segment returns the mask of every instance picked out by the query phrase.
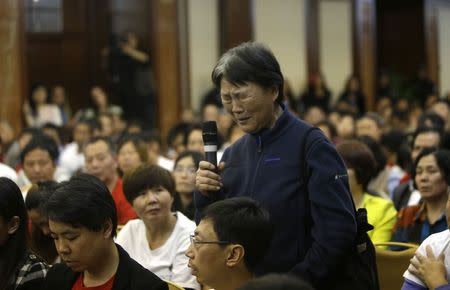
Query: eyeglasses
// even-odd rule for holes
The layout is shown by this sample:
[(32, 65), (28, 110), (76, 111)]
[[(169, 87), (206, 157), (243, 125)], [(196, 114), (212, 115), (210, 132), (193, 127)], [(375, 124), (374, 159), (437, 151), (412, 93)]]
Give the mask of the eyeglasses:
[(192, 167), (176, 167), (174, 170), (175, 173), (180, 173), (178, 174), (185, 173), (192, 175), (195, 175), (197, 170), (196, 168)]
[(196, 247), (199, 245), (204, 244), (213, 244), (226, 245), (231, 244), (231, 242), (225, 241), (201, 241), (197, 240), (195, 236), (194, 235), (190, 235), (190, 241), (193, 246)]

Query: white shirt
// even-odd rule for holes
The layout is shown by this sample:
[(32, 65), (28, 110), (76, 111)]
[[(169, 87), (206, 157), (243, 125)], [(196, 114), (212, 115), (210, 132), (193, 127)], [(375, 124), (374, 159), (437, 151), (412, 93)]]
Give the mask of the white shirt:
[(85, 159), (84, 155), (82, 151), (80, 153), (78, 144), (74, 142), (68, 144), (61, 153), (60, 155), (59, 162), (60, 167), (64, 168), (71, 176), (76, 172), (80, 170), (84, 169), (85, 163)]
[[(426, 246), (430, 246), (432, 250), (435, 257), (437, 257), (443, 253), (445, 257), (445, 266), (447, 273), (447, 277), (450, 277), (450, 232), (448, 229), (441, 232), (431, 235), (426, 239), (422, 243), (419, 247), (416, 252), (423, 256), (427, 256), (426, 251)], [(411, 273), (408, 268), (403, 275), (403, 277), (424, 287), (426, 287), (423, 281)], [(410, 268), (414, 267), (411, 264), (409, 267)]]
[(163, 168), (171, 172), (173, 171), (174, 163), (174, 161), (163, 156), (159, 156), (158, 159), (158, 165)]
[(184, 288), (200, 289), (200, 285), (196, 282), (196, 278), (191, 273), (190, 268), (188, 268), (188, 258), (184, 255), (190, 244), (190, 240), (189, 235), (193, 234), (196, 226), (194, 222), (190, 220), (180, 212), (176, 212), (177, 220), (172, 233), (164, 245), (154, 250), (150, 249), (146, 234), (146, 230), (144, 222), (139, 219), (129, 221), (122, 229), (119, 233), (116, 239), (116, 243), (123, 247), (131, 257), (144, 267), (151, 271), (162, 279), (173, 282)]
[(10, 179), (16, 183), (17, 185), (17, 178), (18, 178), (17, 174), (14, 169), (6, 165), (7, 164), (0, 163), (0, 177), (6, 177)]

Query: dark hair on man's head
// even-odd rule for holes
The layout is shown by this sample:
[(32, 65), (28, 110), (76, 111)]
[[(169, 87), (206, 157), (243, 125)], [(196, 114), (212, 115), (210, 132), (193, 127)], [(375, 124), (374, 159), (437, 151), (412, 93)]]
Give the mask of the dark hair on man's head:
[[(321, 120), (323, 121), (320, 121), (314, 126), (320, 128), (318, 127), (324, 126), (328, 128), (332, 139), (333, 139), (337, 137), (337, 132), (336, 128), (330, 121), (326, 120)], [(330, 140), (332, 141), (334, 140)]]
[(371, 151), (376, 161), (376, 170), (374, 174), (374, 176), (378, 175), (385, 167), (387, 163), (387, 157), (382, 147), (379, 142), (378, 142), (373, 138), (372, 137), (363, 135), (356, 138), (359, 142), (360, 141), (366, 145)]
[(103, 229), (107, 222), (111, 222), (112, 226), (112, 230), (111, 237), (115, 237), (117, 225), (117, 214), (115, 204), (111, 194), (106, 186), (101, 180), (94, 176), (86, 174), (80, 174), (73, 177), (67, 182), (62, 183), (50, 198), (47, 203), (46, 208), (49, 220), (69, 224), (75, 227), (83, 227), (89, 230), (98, 232)]
[[(416, 139), (418, 135), (429, 133), (435, 133), (439, 135), (439, 142), (442, 140), (443, 130), (436, 127), (432, 127), (420, 126), (415, 130), (413, 135), (411, 147), (413, 147)], [(440, 146), (440, 144), (437, 145)]]
[(14, 274), (17, 269), (18, 264), (22, 259), (26, 253), (28, 236), (27, 225), (28, 219), (23, 198), (20, 190), (16, 184), (11, 180), (4, 177), (0, 177), (0, 217), (7, 225), (15, 215), (19, 218), (19, 226), (15, 233), (9, 235), (4, 245), (1, 245), (0, 258), (1, 271), (0, 272), (0, 289), (7, 289), (7, 285), (10, 281), (10, 277)]
[(134, 199), (139, 196), (142, 192), (147, 190), (156, 188), (160, 186), (167, 190), (173, 197), (175, 193), (175, 182), (171, 173), (165, 169), (157, 165), (147, 164), (142, 164), (125, 175), (123, 181), (123, 191), (128, 202), (132, 204)]
[(284, 274), (270, 274), (253, 279), (248, 282), (243, 286), (236, 290), (315, 290), (312, 286), (298, 277), (292, 275)]
[(22, 130), (19, 135), (18, 138), (19, 140), (23, 135), (30, 134), (32, 136), (34, 136), (38, 134), (42, 134), (42, 131), (40, 129), (32, 127), (27, 127)]
[(174, 163), (174, 168), (176, 167), (179, 161), (187, 157), (191, 157), (192, 158), (195, 165), (195, 168), (198, 169), (199, 167), (199, 162), (205, 159), (204, 155), (199, 152), (187, 150), (179, 154), (176, 159)]
[(372, 112), (367, 112), (367, 113), (360, 117), (358, 120), (366, 119), (370, 119), (371, 120), (375, 123), (378, 128), (383, 128), (385, 123), (383, 117), (381, 117), (378, 113)]
[(245, 42), (227, 51), (220, 59), (214, 68), (212, 74), (212, 80), (216, 87), (220, 88), (222, 79), (224, 79), (236, 86), (243, 85), (247, 82), (253, 82), (264, 88), (276, 87), (278, 91), (277, 103), (282, 103), (284, 90), (284, 78), (281, 71), (280, 66), (272, 51), (263, 44), (255, 42)]
[(45, 210), (46, 203), (56, 190), (59, 186), (59, 183), (52, 181), (44, 181), (42, 182), (38, 182), (37, 184), (33, 184), (29, 190), (26, 197), (25, 202), (26, 209), (29, 210), (37, 209), (41, 211)]
[(414, 178), (415, 180), (415, 177), (416, 169), (419, 163), (422, 158), (427, 156), (432, 155), (435, 157), (436, 161), (442, 176), (447, 184), (447, 186), (450, 186), (450, 151), (442, 149), (438, 150), (435, 148), (424, 148), (420, 153), (416, 159), (415, 163)]
[(83, 125), (87, 126), (90, 134), (92, 135), (94, 132), (94, 126), (92, 120), (89, 120), (81, 119), (77, 121), (76, 121), (73, 127), (74, 129), (79, 126)]
[(219, 240), (241, 245), (245, 249), (244, 261), (247, 268), (250, 272), (254, 272), (256, 267), (263, 259), (270, 246), (273, 232), (273, 226), (268, 212), (260, 206), (254, 200), (244, 197), (235, 197), (216, 202), (208, 206), (202, 214), (202, 220), (208, 220), (212, 222), (214, 230)]
[(194, 131), (201, 131), (202, 133), (202, 124), (200, 123), (192, 123), (187, 129), (185, 133), (184, 141), (184, 145), (187, 146), (188, 144), (190, 134)]
[(59, 155), (59, 150), (57, 145), (55, 141), (50, 137), (42, 133), (39, 133), (34, 135), (30, 141), (21, 152), (21, 162), (24, 163), (24, 160), (27, 154), (36, 149), (40, 149), (48, 152), (49, 155), (55, 165), (56, 165), (56, 160), (58, 159)]
[(418, 123), (418, 127), (429, 127), (434, 128), (442, 132), (444, 130), (445, 126), (445, 121), (443, 120), (441, 116), (434, 112), (426, 112), (419, 116)]
[[(184, 138), (191, 124), (187, 122), (181, 122), (176, 124), (172, 127), (170, 129), (167, 136), (167, 143), (169, 147), (173, 145), (173, 143), (177, 137), (177, 136), (181, 135)], [(185, 144), (185, 142), (183, 139), (183, 144)]]
[(88, 141), (85, 147), (85, 150), (87, 146), (94, 144), (98, 142), (104, 142), (107, 146), (108, 150), (112, 156), (114, 156), (116, 155), (116, 151), (115, 147), (110, 138), (97, 136)]
[(336, 145), (336, 149), (342, 158), (347, 168), (354, 170), (357, 182), (362, 185), (362, 189), (366, 192), (368, 184), (373, 177), (375, 177), (376, 165), (376, 161), (374, 156), (372, 152), (368, 146), (362, 142), (357, 140), (347, 140), (349, 141), (344, 141)]

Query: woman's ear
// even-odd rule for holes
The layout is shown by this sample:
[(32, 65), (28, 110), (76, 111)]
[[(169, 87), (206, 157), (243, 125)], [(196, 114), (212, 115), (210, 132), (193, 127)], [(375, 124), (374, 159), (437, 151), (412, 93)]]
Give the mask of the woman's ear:
[(8, 234), (13, 234), (19, 229), (20, 225), (20, 218), (17, 216), (13, 216), (9, 222), (8, 223)]
[(229, 250), (226, 262), (226, 265), (229, 267), (234, 267), (240, 263), (243, 259), (245, 254), (245, 251), (242, 245), (236, 244), (234, 244), (229, 246), (230, 247)]

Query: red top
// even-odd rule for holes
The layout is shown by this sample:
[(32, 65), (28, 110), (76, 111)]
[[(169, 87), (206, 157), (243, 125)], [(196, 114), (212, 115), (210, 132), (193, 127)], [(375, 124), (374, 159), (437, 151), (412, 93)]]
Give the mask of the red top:
[(122, 225), (126, 224), (129, 220), (134, 219), (138, 218), (137, 217), (132, 207), (128, 202), (125, 197), (123, 192), (123, 188), (122, 179), (118, 176), (116, 183), (116, 184), (112, 192), (112, 196), (114, 200), (116, 206), (118, 219), (118, 225)]
[(101, 285), (92, 287), (85, 287), (83, 284), (83, 274), (81, 274), (81, 276), (80, 274), (72, 287), (72, 290), (82, 290), (86, 289), (93, 290), (110, 290), (112, 289), (115, 276), (114, 274), (108, 281)]

